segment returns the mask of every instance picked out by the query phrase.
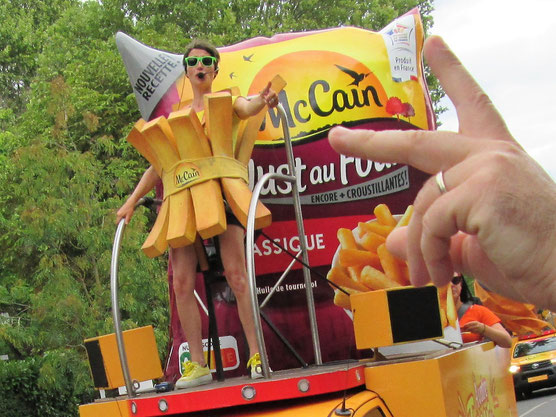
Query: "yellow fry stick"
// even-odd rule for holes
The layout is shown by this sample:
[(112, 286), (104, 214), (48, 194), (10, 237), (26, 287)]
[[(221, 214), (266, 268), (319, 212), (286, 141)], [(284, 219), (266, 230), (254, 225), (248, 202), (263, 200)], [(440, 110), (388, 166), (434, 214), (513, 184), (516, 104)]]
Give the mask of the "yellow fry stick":
[(340, 265), (345, 267), (356, 266), (370, 265), (376, 268), (380, 269), (381, 265), (380, 260), (378, 255), (374, 253), (362, 250), (354, 249), (340, 249), (339, 254), (339, 259)]
[(172, 248), (177, 248), (189, 245), (194, 243), (197, 234), (193, 203), (190, 190), (184, 189), (179, 192), (168, 196), (169, 204), (169, 213), (174, 213), (174, 215), (169, 215), (167, 238), (168, 243)]
[(373, 221), (368, 223), (364, 223), (362, 222), (358, 223), (358, 226), (361, 232), (371, 232), (375, 233), (384, 237), (387, 237), (394, 227), (390, 226), (386, 226), (379, 223), (375, 221)]
[(153, 258), (159, 256), (165, 252), (168, 246), (167, 235), (169, 220), (169, 200), (165, 199), (162, 204), (154, 224), (147, 238), (141, 248), (148, 258)]
[(449, 285), (448, 285), (441, 287), (437, 287), (437, 291), (441, 316), (443, 329), (449, 325), (449, 324), (447, 316), (447, 300), (449, 289)]
[(405, 213), (403, 215), (400, 219), (395, 227), (396, 228), (406, 226), (408, 225), (414, 210), (414, 206), (413, 205), (409, 205), (406, 209)]
[[(236, 178), (224, 178), (226, 177), (220, 179), (221, 184), (227, 201), (236, 217), (245, 228), (247, 224), (247, 218), (252, 194), (247, 184), (242, 179)], [(255, 215), (255, 229), (260, 229), (268, 226), (271, 224), (272, 218), (271, 212), (259, 200), (257, 203)]]
[(442, 328), (446, 328), (448, 325), (448, 321), (447, 317), (446, 312), (443, 308), (440, 308), (440, 316), (441, 320)]
[(362, 247), (367, 250), (371, 252), (377, 252), (377, 248), (381, 245), (385, 243), (386, 239), (382, 236), (374, 232), (367, 232), (360, 238), (359, 242)]
[(361, 271), (363, 267), (364, 266), (355, 266), (353, 267), (347, 267), (348, 274), (351, 279), (356, 282), (360, 282)]
[(456, 328), (457, 321), (458, 319), (457, 315), (457, 311), (455, 305), (452, 292), (451, 291), (447, 291), (446, 309), (446, 313), (448, 321), (448, 323), (451, 327)]
[[(351, 309), (350, 296), (341, 291), (337, 290), (335, 292), (334, 300), (334, 304), (342, 308), (349, 309)], [(359, 291), (347, 288), (342, 288), (345, 290), (351, 295), (351, 294), (355, 294), (359, 293)]]
[(378, 222), (383, 225), (395, 227), (397, 222), (391, 213), (387, 205), (385, 204), (380, 204), (375, 207), (374, 212)]
[(437, 292), (439, 300), (440, 307), (445, 309), (446, 308), (447, 296), (447, 292), (449, 287), (450, 286), (446, 285), (442, 287), (437, 287)]
[(371, 290), (385, 289), (390, 288), (397, 287), (400, 285), (388, 277), (382, 272), (371, 266), (365, 266), (361, 273), (361, 282)]
[(327, 275), (327, 279), (340, 287), (344, 287), (357, 290), (362, 292), (369, 290), (365, 286), (358, 282), (353, 280), (352, 277), (348, 276), (342, 269), (338, 267), (333, 267)]
[(377, 254), (379, 258), (382, 268), (387, 276), (392, 280), (396, 282), (400, 285), (404, 285), (403, 279), (399, 264), (397, 259), (389, 252), (384, 243), (377, 248)]
[(340, 228), (337, 232), (337, 237), (340, 243), (341, 248), (346, 249), (357, 249), (357, 245), (354, 237), (352, 231), (346, 228)]
[(128, 142), (138, 150), (151, 164), (159, 176), (163, 175), (162, 174), (162, 169), (159, 161), (154, 151), (151, 146), (141, 132), (141, 130), (146, 123), (144, 119), (139, 119), (134, 125), (134, 126), (126, 138)]

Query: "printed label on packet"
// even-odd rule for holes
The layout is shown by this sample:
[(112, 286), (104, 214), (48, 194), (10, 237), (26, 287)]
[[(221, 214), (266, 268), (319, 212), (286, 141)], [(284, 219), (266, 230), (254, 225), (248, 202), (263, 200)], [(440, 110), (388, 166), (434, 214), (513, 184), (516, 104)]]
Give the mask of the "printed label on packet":
[(402, 82), (417, 78), (418, 75), (417, 70), (418, 63), (416, 57), (416, 39), (415, 22), (412, 15), (406, 15), (392, 22), (380, 32), (384, 40), (388, 54), (390, 63), (392, 79), (396, 82)]
[[(224, 371), (234, 370), (234, 369), (238, 368), (240, 363), (238, 346), (236, 338), (232, 336), (224, 336), (219, 337), (220, 343), (222, 362)], [(183, 342), (179, 347), (178, 353), (179, 367), (180, 374), (182, 374), (184, 369), (183, 363), (191, 360), (188, 342)], [(208, 339), (203, 339), (202, 342), (205, 359), (208, 364)], [(214, 350), (211, 348), (211, 372), (215, 372), (215, 365)]]
[[(314, 205), (342, 203), (361, 200), (365, 200), (399, 192), (409, 189), (410, 185), (409, 178), (409, 171), (407, 166), (403, 166), (396, 170), (377, 178), (355, 185), (343, 187), (328, 191), (302, 195), (298, 199), (303, 206)], [(293, 204), (293, 197), (284, 197), (280, 198), (264, 198), (260, 200), (266, 204), (285, 205), (289, 205)]]

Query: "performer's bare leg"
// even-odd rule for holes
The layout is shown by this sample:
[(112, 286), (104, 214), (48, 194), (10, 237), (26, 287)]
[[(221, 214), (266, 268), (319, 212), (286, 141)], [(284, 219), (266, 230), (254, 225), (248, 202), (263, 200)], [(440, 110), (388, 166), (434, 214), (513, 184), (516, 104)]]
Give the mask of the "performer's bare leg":
[(248, 344), (250, 357), (259, 352), (253, 317), (253, 310), (251, 304), (247, 279), (244, 242), (244, 229), (236, 225), (228, 225), (227, 230), (219, 236), (220, 248), (220, 254), (226, 278), (236, 298), (239, 316)]
[(201, 322), (199, 308), (194, 293), (197, 270), (197, 257), (193, 245), (179, 248), (172, 248), (170, 252), (172, 261), (173, 273), (173, 287), (176, 299), (176, 306), (182, 329), (188, 342), (191, 360), (197, 362), (202, 366), (206, 366), (202, 345), (202, 341)]

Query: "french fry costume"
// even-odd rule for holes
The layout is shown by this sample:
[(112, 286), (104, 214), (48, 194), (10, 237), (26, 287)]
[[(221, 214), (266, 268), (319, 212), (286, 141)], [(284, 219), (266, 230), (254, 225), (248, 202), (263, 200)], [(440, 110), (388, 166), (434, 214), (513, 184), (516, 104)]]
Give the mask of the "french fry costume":
[[(221, 234), (227, 228), (223, 194), (237, 220), (245, 227), (252, 193), (248, 186), (247, 166), (255, 141), (257, 133), (266, 112), (266, 107), (256, 115), (244, 121), (237, 117), (233, 109), (233, 97), (229, 91), (204, 95), (204, 128), (195, 112), (190, 107), (170, 113), (168, 118), (162, 116), (148, 122), (141, 119), (134, 126), (127, 139), (151, 164), (162, 180), (164, 187), (164, 197), (156, 221), (141, 250), (150, 258), (162, 255), (169, 246), (176, 248), (193, 244), (198, 233), (203, 240)], [(262, 203), (258, 203), (256, 212), (255, 229), (263, 228), (271, 224), (271, 213)], [(286, 85), (278, 75), (272, 82), (272, 87), (277, 93)]]

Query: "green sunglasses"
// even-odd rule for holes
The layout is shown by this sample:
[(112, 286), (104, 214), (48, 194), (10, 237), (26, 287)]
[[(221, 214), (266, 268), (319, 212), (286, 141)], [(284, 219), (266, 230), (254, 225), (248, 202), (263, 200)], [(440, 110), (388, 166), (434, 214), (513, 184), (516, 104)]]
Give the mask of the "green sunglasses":
[(190, 56), (192, 57), (188, 57), (184, 58), (184, 65), (191, 67), (193, 67), (197, 66), (199, 61), (201, 62), (203, 66), (208, 67), (214, 65), (217, 61), (216, 57), (210, 56)]

